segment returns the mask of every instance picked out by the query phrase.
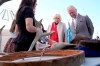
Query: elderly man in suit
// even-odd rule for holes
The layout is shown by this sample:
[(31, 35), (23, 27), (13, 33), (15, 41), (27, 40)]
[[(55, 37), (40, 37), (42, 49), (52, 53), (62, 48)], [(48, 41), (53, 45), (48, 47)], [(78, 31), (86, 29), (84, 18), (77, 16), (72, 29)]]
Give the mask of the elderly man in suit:
[(56, 42), (67, 42), (67, 36), (66, 29), (66, 25), (62, 22), (61, 21), (61, 17), (59, 13), (55, 13), (53, 16), (53, 21), (48, 27), (48, 31), (47, 29), (48, 32), (53, 31), (55, 32), (49, 36), (50, 39)]
[(70, 23), (70, 27), (72, 34), (72, 39), (73, 39), (78, 35), (83, 35), (89, 37), (87, 38), (92, 38), (94, 30), (94, 29), (91, 19), (86, 15), (87, 16), (79, 15), (81, 14), (77, 13), (77, 10), (74, 6), (70, 5), (67, 9), (67, 11), (71, 17), (71, 19), (69, 23)]

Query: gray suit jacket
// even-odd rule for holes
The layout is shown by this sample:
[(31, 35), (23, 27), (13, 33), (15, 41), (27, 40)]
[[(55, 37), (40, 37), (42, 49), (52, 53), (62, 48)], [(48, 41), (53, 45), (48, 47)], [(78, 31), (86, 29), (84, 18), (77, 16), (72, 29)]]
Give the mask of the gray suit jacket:
[(92, 38), (94, 30), (94, 28), (90, 18), (86, 15), (87, 16), (83, 16), (79, 14), (78, 13), (76, 24), (76, 29), (73, 25), (73, 22), (70, 23), (70, 27), (72, 32), (72, 39), (74, 39), (76, 35), (84, 35), (90, 38)]
[[(67, 42), (67, 36), (66, 27), (65, 23), (59, 22), (57, 26), (58, 35), (59, 41), (60, 42)], [(47, 33), (48, 32), (52, 31), (51, 30), (52, 25), (51, 23), (48, 27)]]

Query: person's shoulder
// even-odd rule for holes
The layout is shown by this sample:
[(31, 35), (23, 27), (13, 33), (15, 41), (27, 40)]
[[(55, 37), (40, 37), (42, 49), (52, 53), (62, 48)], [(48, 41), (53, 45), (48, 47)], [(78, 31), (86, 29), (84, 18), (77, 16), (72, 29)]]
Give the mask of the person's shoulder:
[(51, 21), (48, 25), (48, 28), (49, 30), (52, 26), (53, 21), (52, 23)]
[(29, 6), (24, 6), (25, 9), (33, 9)]
[(63, 27), (67, 25), (63, 22), (60, 22), (60, 23)]
[(22, 10), (31, 10), (33, 9), (29, 6), (26, 6), (22, 7)]
[(47, 25), (51, 26), (53, 23), (54, 22), (51, 22)]
[(88, 15), (86, 14), (82, 16), (86, 19), (90, 19)]
[(78, 15), (84, 17), (88, 17), (88, 15), (86, 14), (79, 14), (78, 12)]
[(65, 25), (65, 23), (63, 22), (61, 22), (59, 23)]
[(32, 8), (28, 6), (24, 6), (20, 8), (22, 9), (21, 10), (22, 12), (32, 10)]

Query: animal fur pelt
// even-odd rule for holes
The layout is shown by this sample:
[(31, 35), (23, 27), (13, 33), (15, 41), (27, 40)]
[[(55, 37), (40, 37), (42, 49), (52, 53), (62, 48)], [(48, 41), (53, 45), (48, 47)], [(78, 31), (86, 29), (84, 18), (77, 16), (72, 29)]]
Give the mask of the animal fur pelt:
[(78, 46), (82, 46), (90, 49), (100, 51), (100, 40), (95, 39), (91, 39), (87, 37), (84, 35), (78, 35), (69, 43), (76, 44), (76, 48), (78, 48)]
[(79, 42), (80, 46), (82, 46), (93, 50), (100, 51), (100, 40), (95, 39), (91, 39), (89, 40), (82, 40)]
[(58, 42), (56, 43), (55, 43), (52, 45), (50, 49), (54, 50), (67, 49), (74, 49), (75, 46), (76, 48), (76, 45), (75, 44), (71, 44), (63, 42)]
[(84, 35), (77, 35), (73, 40), (72, 39), (70, 43), (73, 44), (77, 45), (76, 46), (76, 50), (77, 49), (79, 45), (81, 40), (89, 40), (91, 39)]
[(31, 45), (28, 51), (31, 51), (35, 45), (36, 43), (40, 38), (40, 37), (45, 36), (47, 36), (53, 33), (51, 32), (47, 33), (45, 32), (44, 34), (40, 27), (41, 25), (42, 19), (38, 22), (36, 19), (36, 26), (37, 28), (36, 35), (32, 43), (31, 44)]
[(78, 43), (82, 40), (87, 40), (91, 39), (84, 35), (77, 35), (73, 40), (72, 39), (70, 43), (75, 44), (80, 44)]

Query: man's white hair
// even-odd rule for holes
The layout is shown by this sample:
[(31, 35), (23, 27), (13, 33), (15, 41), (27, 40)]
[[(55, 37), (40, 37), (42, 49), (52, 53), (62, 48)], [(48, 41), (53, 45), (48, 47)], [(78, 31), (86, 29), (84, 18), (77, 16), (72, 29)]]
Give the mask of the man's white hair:
[(71, 5), (67, 7), (67, 10), (73, 9), (77, 11), (77, 9), (72, 5)]

